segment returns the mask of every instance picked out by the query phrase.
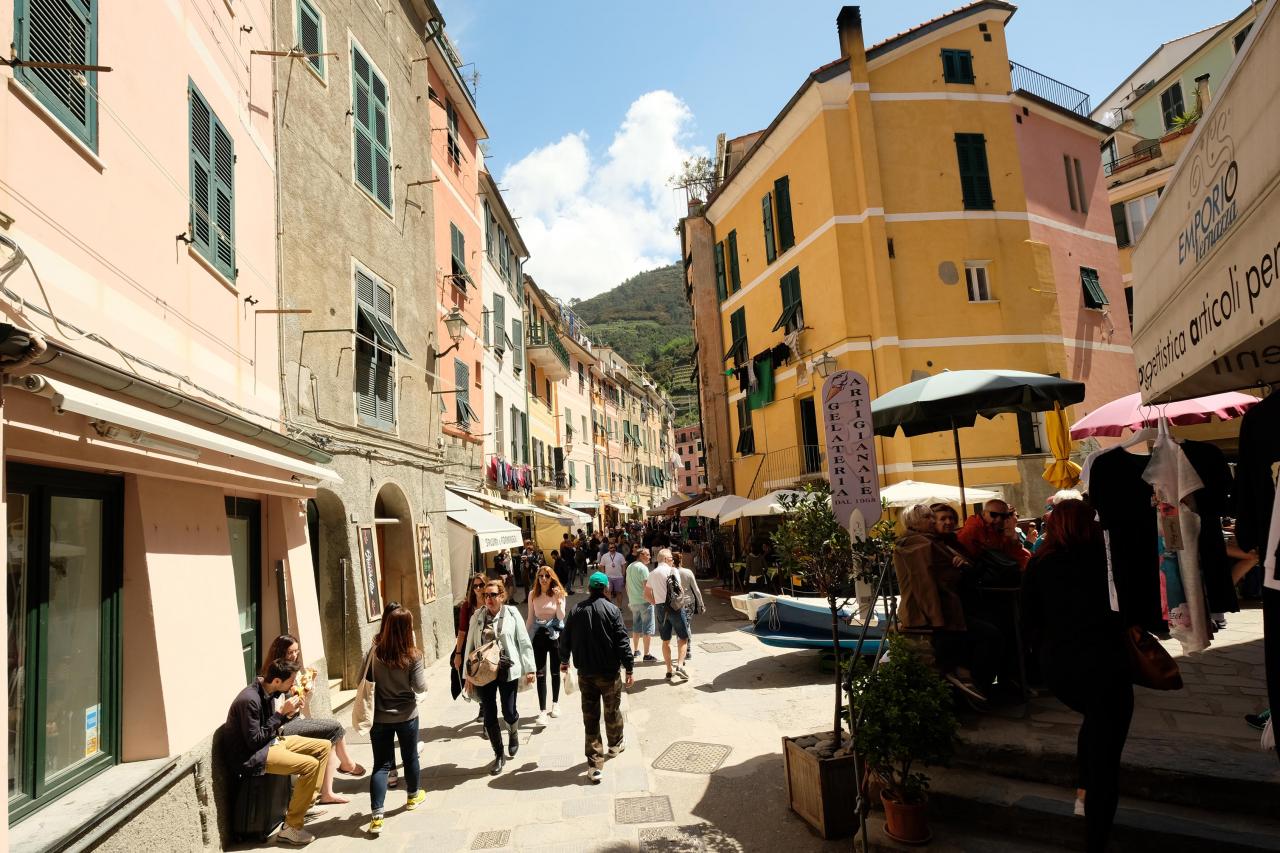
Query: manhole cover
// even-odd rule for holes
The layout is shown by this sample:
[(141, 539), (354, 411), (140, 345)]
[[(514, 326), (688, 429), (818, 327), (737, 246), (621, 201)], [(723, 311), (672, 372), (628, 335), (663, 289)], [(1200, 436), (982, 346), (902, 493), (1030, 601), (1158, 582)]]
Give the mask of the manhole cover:
[(708, 642), (704, 643), (699, 643), (699, 647), (703, 650), (709, 653), (717, 653), (737, 651), (741, 650), (741, 647), (731, 642)]
[(474, 838), (471, 845), (471, 850), (496, 849), (506, 847), (510, 844), (511, 829), (480, 832)]
[(731, 747), (723, 745), (692, 742), (677, 742), (670, 745), (651, 765), (656, 769), (687, 773), (708, 774), (717, 770), (731, 752)]
[(615, 822), (621, 824), (656, 823), (673, 821), (673, 815), (669, 798), (664, 796), (617, 798), (615, 802)]

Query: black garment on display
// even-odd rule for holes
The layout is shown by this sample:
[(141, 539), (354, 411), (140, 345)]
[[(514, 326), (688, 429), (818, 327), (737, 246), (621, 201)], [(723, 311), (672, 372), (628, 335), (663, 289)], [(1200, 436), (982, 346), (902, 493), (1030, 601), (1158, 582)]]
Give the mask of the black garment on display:
[(1153, 505), (1154, 493), (1151, 485), (1142, 478), (1150, 457), (1134, 455), (1121, 447), (1097, 455), (1092, 465), (1089, 482), (1089, 497), (1109, 538), (1112, 569), (1123, 626), (1138, 625), (1153, 633), (1162, 634), (1168, 630), (1162, 614), (1157, 518)]
[(1195, 507), (1200, 519), (1201, 527), (1198, 543), (1198, 554), (1208, 610), (1212, 613), (1237, 612), (1239, 606), (1234, 584), (1231, 578), (1232, 562), (1226, 551), (1226, 544), (1221, 525), (1222, 517), (1230, 514), (1231, 472), (1225, 456), (1217, 446), (1204, 442), (1185, 440), (1179, 444), (1204, 485), (1194, 493)]

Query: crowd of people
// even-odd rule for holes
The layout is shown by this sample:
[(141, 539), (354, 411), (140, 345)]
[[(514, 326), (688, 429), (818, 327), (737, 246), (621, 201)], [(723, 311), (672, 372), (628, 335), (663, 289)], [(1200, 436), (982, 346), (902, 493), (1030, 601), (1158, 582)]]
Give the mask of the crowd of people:
[[(654, 524), (579, 535), (567, 533), (549, 562), (531, 539), (517, 554), (499, 553), (490, 572), (473, 574), (458, 612), (457, 631), (450, 660), (461, 693), (479, 705), (478, 717), (495, 756), (488, 772), (497, 776), (520, 749), (519, 693), (536, 686), (539, 726), (559, 717), (561, 693), (572, 676), (581, 696), (586, 772), (592, 783), (602, 782), (605, 761), (626, 749), (621, 694), (633, 684), (636, 663), (657, 663), (649, 648), (654, 635), (660, 638), (667, 683), (688, 682), (692, 617), (705, 608), (695, 575), (668, 546), (668, 534)], [(270, 646), (259, 676), (234, 698), (225, 727), (225, 747), (242, 780), (267, 774), (297, 777), (277, 839), (302, 846), (315, 839), (303, 821), (324, 805), (350, 802), (332, 789), (336, 773), (359, 778), (369, 772), (349, 757), (342, 723), (311, 716), (308, 703), (317, 673), (303, 666), (298, 640), (283, 634)], [(404, 786), (408, 811), (425, 801), (419, 769), (418, 697), (427, 690), (424, 662), (410, 611), (393, 602), (388, 604), (362, 671), (373, 686), (373, 718), (369, 734), (374, 760), (369, 784), (370, 834), (383, 831), (388, 790)], [(576, 581), (584, 585), (587, 596), (571, 608), (568, 600)], [(512, 598), (519, 588), (525, 591), (523, 615)]]

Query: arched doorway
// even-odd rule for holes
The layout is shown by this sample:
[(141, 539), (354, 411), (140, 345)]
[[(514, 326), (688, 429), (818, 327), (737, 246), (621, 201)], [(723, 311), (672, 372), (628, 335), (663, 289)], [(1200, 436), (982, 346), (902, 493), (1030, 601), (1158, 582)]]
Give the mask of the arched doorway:
[(355, 599), (350, 572), (352, 544), (344, 503), (333, 491), (318, 489), (315, 498), (307, 502), (308, 529), (328, 672), (331, 677), (342, 677), (345, 685), (355, 679), (354, 670), (360, 656), (360, 639), (355, 620)]
[(421, 598), (416, 552), (416, 539), (411, 509), (403, 491), (395, 483), (387, 483), (380, 488), (374, 505), (375, 531), (381, 569), (381, 590), (383, 604), (395, 601), (418, 614)]

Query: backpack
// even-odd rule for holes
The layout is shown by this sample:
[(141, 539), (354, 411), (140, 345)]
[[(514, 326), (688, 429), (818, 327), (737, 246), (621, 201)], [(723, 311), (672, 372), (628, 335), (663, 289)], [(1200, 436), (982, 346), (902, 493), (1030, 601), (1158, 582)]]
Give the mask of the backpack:
[(679, 578), (679, 569), (673, 567), (671, 572), (666, 579), (666, 607), (673, 612), (680, 612), (689, 604), (688, 591), (683, 588)]

